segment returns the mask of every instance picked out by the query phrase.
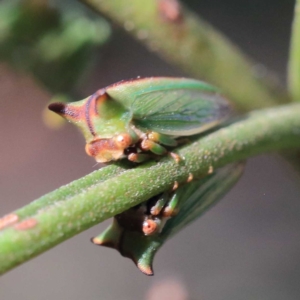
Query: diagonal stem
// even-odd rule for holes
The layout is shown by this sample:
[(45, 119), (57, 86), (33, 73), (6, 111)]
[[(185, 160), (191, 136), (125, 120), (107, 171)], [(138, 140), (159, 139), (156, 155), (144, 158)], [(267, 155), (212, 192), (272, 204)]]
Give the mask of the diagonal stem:
[(9, 270), (88, 228), (172, 187), (175, 181), (184, 184), (191, 173), (197, 178), (204, 176), (212, 170), (232, 162), (236, 162), (257, 154), (285, 149), (300, 148), (300, 104), (292, 104), (290, 105), (251, 113), (243, 119), (237, 121), (208, 135), (197, 138), (176, 151), (184, 159), (178, 164), (170, 157), (163, 158), (159, 163), (150, 162), (133, 169), (126, 170), (127, 167), (115, 166), (110, 166), (54, 191), (19, 210), (0, 219), (0, 225), (2, 229), (0, 233), (0, 273), (4, 273)]

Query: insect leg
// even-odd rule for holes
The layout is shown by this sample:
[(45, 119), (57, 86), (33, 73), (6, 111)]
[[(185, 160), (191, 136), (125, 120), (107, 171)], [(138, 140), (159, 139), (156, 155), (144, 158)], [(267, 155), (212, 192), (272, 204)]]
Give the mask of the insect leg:
[(163, 209), (162, 213), (164, 217), (170, 217), (175, 216), (178, 212), (179, 211), (180, 199), (179, 195), (176, 191), (172, 193), (171, 198), (169, 195), (169, 200)]
[(156, 143), (157, 143), (172, 147), (176, 147), (178, 144), (177, 140), (175, 140), (175, 138), (162, 134), (155, 132), (151, 132), (147, 134), (148, 139)]
[(150, 210), (151, 215), (155, 216), (160, 214), (164, 206), (165, 206), (169, 199), (169, 193), (163, 193), (160, 198), (159, 198), (155, 204), (155, 205), (152, 206)]
[(140, 151), (134, 144), (134, 146), (126, 148), (124, 152), (124, 154), (130, 162), (131, 161), (136, 163), (140, 163), (148, 160), (152, 157), (148, 154), (139, 152)]
[(127, 156), (128, 160), (129, 160), (136, 163), (140, 163), (148, 160), (152, 157), (150, 155), (141, 153), (131, 153)]
[(157, 216), (159, 215), (163, 217), (171, 217), (177, 214), (179, 206), (179, 202), (180, 198), (179, 194), (175, 191), (173, 192), (167, 192), (163, 193), (153, 206), (152, 206), (150, 210), (150, 214), (153, 216)]
[(148, 139), (144, 139), (141, 143), (140, 148), (145, 151), (150, 151), (155, 154), (158, 155), (163, 155), (167, 153), (168, 152), (166, 148), (160, 145), (159, 144)]
[[(174, 138), (166, 135), (155, 132), (151, 132), (147, 134), (148, 140), (167, 146), (174, 147), (175, 147), (178, 145), (178, 141)], [(175, 153), (171, 152), (169, 154), (174, 158), (177, 163), (179, 163), (181, 159), (180, 156)]]
[(143, 233), (147, 236), (155, 234), (162, 231), (166, 223), (169, 218), (175, 216), (179, 210), (179, 201), (181, 198), (177, 192), (168, 193), (170, 192), (164, 192), (158, 199), (155, 203), (150, 209), (150, 215), (146, 217), (143, 223)]

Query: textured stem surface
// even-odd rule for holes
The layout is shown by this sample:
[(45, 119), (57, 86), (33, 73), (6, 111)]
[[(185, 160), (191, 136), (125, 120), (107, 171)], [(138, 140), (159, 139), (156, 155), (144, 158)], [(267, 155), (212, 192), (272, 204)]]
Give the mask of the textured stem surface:
[(214, 169), (236, 161), (242, 160), (254, 155), (266, 152), (300, 147), (300, 103), (286, 106), (254, 112), (235, 122), (210, 134), (196, 139), (176, 151), (184, 159), (178, 164), (171, 157), (165, 157), (159, 162), (150, 162), (132, 169), (127, 169), (127, 166), (109, 166), (50, 193), (25, 207), (0, 219), (0, 272), (3, 273), (12, 268), (84, 230), (157, 194), (172, 187), (175, 180), (181, 184), (186, 181), (190, 174), (194, 174), (194, 178), (204, 176)]

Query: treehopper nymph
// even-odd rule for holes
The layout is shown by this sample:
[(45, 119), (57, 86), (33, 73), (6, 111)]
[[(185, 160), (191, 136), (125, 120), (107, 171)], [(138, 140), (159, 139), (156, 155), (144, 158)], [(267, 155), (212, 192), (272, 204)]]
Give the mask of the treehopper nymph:
[(152, 77), (122, 81), (101, 89), (86, 99), (68, 104), (62, 103), (53, 103), (49, 105), (49, 109), (57, 113), (79, 127), (83, 133), (86, 140), (86, 153), (95, 158), (97, 162), (104, 163), (121, 159), (125, 157), (134, 162), (141, 162), (153, 155), (163, 155), (167, 153), (167, 148), (178, 146), (178, 138), (198, 134), (210, 129), (219, 124), (229, 117), (231, 113), (230, 106), (216, 88), (206, 83), (196, 80), (183, 78)]
[(238, 163), (227, 166), (204, 178), (196, 180), (178, 188), (175, 192), (169, 194), (169, 200), (166, 205), (177, 205), (178, 213), (171, 218), (160, 213), (155, 216), (151, 214), (151, 209), (156, 206), (161, 199), (167, 195), (162, 194), (155, 197), (114, 217), (112, 225), (108, 228), (100, 235), (92, 239), (93, 243), (113, 248), (119, 251), (121, 255), (130, 258), (145, 275), (153, 275), (152, 263), (154, 256), (157, 251), (165, 242), (169, 238), (175, 234), (184, 227), (197, 218), (213, 205), (224, 195), (229, 191), (238, 180), (243, 171), (244, 163)]

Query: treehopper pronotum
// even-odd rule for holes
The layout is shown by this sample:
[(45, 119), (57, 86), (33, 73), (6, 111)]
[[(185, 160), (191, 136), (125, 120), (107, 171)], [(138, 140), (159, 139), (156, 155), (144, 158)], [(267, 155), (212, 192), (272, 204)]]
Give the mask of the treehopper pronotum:
[(49, 109), (57, 113), (79, 127), (85, 136), (87, 154), (95, 158), (97, 162), (104, 163), (121, 159), (125, 157), (134, 162), (141, 162), (154, 155), (163, 155), (168, 152), (166, 148), (171, 148), (178, 145), (178, 138), (201, 133), (221, 123), (231, 115), (231, 107), (216, 88), (204, 82), (192, 79), (164, 77), (149, 77), (118, 82), (100, 90), (83, 100), (67, 104), (63, 103), (53, 103), (49, 105)]

